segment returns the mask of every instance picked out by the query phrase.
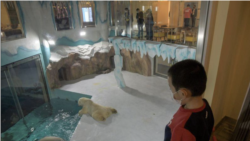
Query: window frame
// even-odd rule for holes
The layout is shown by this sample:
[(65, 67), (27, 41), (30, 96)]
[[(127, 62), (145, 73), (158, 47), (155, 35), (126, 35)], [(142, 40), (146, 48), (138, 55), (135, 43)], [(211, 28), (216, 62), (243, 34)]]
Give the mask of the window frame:
[[(12, 37), (8, 39), (6, 36), (4, 37), (5, 34), (3, 34), (3, 31), (1, 27), (1, 43), (8, 42), (8, 41), (12, 41), (20, 39), (26, 38), (25, 26), (23, 20), (24, 20), (23, 17), (20, 16), (23, 15), (22, 10), (20, 6), (20, 3), (17, 1), (11, 1), (14, 2), (14, 5), (16, 12), (19, 24), (20, 24), (21, 29), (20, 29), (22, 32), (22, 34), (18, 35), (12, 35), (10, 36), (14, 36), (16, 37)], [(12, 2), (10, 1), (0, 1), (4, 3), (7, 2)], [(19, 7), (18, 5), (17, 3), (19, 3)], [(10, 18), (9, 16), (8, 14), (8, 18)], [(18, 28), (19, 27), (15, 28), (18, 29)], [(2, 22), (2, 17), (1, 20)], [(13, 29), (12, 27), (11, 29)]]
[[(78, 4), (78, 10), (79, 8), (78, 12), (80, 17), (79, 18), (81, 26), (81, 28), (94, 27), (96, 27), (96, 23), (95, 10), (95, 3), (93, 1), (79, 1)], [(83, 21), (83, 17), (82, 8), (88, 8), (91, 7), (92, 11), (92, 16), (93, 22), (85, 22)], [(87, 3), (88, 2), (90, 3), (90, 5)]]
[[(73, 8), (71, 2), (69, 1), (52, 1), (51, 4), (52, 12), (52, 16), (55, 29), (57, 31), (71, 30), (74, 29), (73, 23), (74, 21), (73, 13), (71, 12), (73, 12), (72, 9)], [(66, 3), (68, 8), (69, 8), (69, 11), (67, 11), (71, 13), (68, 13), (68, 17), (69, 21), (68, 20), (69, 24), (69, 29), (58, 29), (55, 17), (56, 16), (54, 10), (54, 3), (58, 3), (56, 2), (64, 2)]]

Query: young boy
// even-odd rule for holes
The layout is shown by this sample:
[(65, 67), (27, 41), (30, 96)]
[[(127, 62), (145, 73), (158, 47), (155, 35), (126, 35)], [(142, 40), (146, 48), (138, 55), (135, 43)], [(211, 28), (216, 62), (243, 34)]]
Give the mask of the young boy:
[(204, 92), (206, 87), (207, 76), (206, 78), (206, 73), (203, 66), (198, 62), (194, 60), (185, 60), (175, 64), (169, 69), (168, 74), (168, 80), (169, 86), (173, 94), (173, 98), (180, 104), (180, 108), (174, 115), (171, 121), (167, 125), (165, 129), (165, 136), (164, 141), (209, 141), (212, 131), (214, 124), (214, 120), (211, 108), (206, 100), (201, 97)]

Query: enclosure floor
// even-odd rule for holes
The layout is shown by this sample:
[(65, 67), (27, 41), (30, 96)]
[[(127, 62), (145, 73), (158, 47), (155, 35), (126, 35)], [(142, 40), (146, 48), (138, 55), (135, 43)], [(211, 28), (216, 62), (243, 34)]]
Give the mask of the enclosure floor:
[(118, 112), (118, 113), (109, 117), (106, 121), (102, 122), (95, 121), (90, 115), (83, 115), (70, 141), (154, 141), (163, 140), (165, 127), (179, 107), (171, 98), (171, 92), (168, 85), (167, 79), (161, 78), (156, 76), (148, 77), (134, 73), (123, 71), (123, 75), (127, 87), (123, 89), (118, 87), (113, 72), (107, 74), (87, 76), (75, 81), (66, 82), (68, 83), (60, 89), (74, 92), (92, 95), (92, 100), (100, 105), (114, 107)]

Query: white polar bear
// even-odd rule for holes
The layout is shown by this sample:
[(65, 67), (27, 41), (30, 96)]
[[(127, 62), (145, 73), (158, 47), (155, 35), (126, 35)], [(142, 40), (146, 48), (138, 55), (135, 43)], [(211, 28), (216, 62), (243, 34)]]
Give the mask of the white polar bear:
[(40, 141), (64, 141), (62, 138), (50, 136), (46, 136), (48, 137), (45, 137), (39, 140)]
[(99, 121), (103, 121), (107, 119), (112, 113), (117, 113), (116, 109), (110, 107), (106, 107), (99, 105), (95, 103), (91, 100), (86, 98), (80, 98), (78, 101), (78, 105), (83, 107), (79, 112), (79, 114), (80, 116), (84, 114), (88, 114), (87, 113), (92, 116), (95, 120)]

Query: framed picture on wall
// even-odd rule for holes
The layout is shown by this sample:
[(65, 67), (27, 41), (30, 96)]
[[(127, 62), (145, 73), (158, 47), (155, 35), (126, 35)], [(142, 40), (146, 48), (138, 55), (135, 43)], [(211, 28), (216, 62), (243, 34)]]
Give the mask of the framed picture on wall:
[(68, 30), (73, 28), (72, 23), (72, 12), (71, 12), (72, 10), (71, 3), (66, 1), (53, 1), (52, 4), (53, 14), (55, 25), (57, 31), (64, 30)]
[(7, 41), (18, 39), (20, 38), (24, 38), (25, 36), (23, 28), (22, 20), (20, 16), (19, 9), (22, 7), (18, 7), (17, 2), (11, 1), (1, 1), (1, 40), (2, 42)]

